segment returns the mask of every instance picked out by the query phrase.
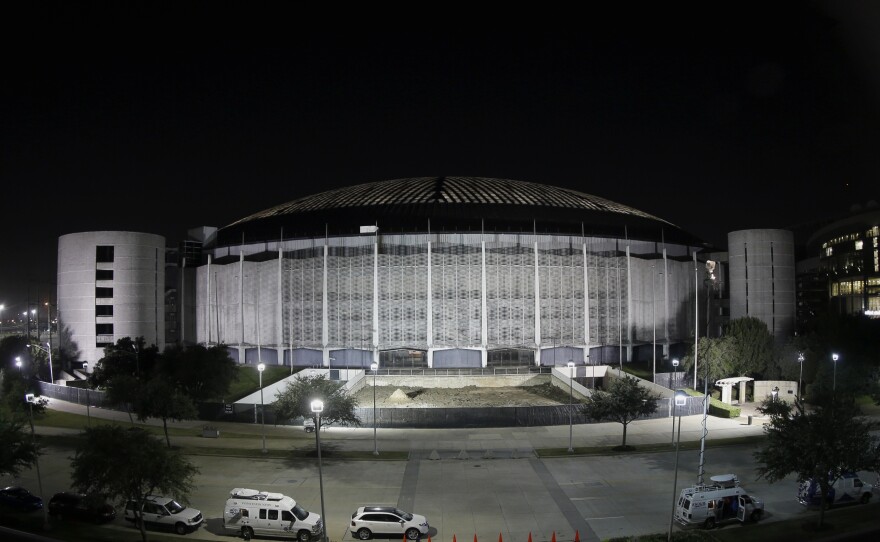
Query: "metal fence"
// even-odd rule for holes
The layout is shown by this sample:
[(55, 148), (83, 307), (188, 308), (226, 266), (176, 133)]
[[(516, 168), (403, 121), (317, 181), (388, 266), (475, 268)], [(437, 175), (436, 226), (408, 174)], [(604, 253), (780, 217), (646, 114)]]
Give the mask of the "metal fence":
[(105, 402), (105, 394), (103, 391), (93, 390), (71, 386), (56, 385), (47, 382), (39, 381), (37, 383), (41, 396), (52, 398), (82, 405), (102, 407)]

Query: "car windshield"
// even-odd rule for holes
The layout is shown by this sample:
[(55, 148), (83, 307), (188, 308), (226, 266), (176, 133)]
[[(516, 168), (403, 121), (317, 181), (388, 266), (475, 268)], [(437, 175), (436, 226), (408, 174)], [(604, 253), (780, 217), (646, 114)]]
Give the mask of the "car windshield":
[(172, 500), (166, 504), (166, 507), (171, 514), (175, 514), (179, 513), (187, 508), (176, 501)]
[(309, 514), (304, 508), (297, 504), (291, 510), (295, 517), (300, 520), (305, 520)]
[(408, 513), (398, 509), (393, 510), (397, 515), (401, 517), (407, 521), (411, 521), (413, 519), (413, 515), (410, 513)]

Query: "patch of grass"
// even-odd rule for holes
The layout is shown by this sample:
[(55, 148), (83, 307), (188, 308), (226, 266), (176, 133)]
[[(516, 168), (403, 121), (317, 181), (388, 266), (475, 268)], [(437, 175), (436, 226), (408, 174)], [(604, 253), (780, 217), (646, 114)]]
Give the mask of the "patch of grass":
[[(228, 392), (223, 398), (216, 398), (217, 402), (233, 402), (254, 392), (259, 390), (259, 373), (255, 366), (243, 365), (236, 366), (237, 371), (237, 375), (231, 384)], [(264, 387), (281, 380), (291, 375), (290, 367), (277, 366), (267, 366), (263, 372), (262, 381)], [(300, 369), (294, 368), (294, 373), (298, 372)]]
[[(622, 453), (652, 453), (670, 451), (675, 450), (671, 443), (654, 443), (635, 446), (627, 445), (628, 451), (621, 451), (619, 445), (609, 446), (583, 447), (574, 447), (574, 453), (569, 453), (566, 448), (545, 448), (535, 449), (535, 453), (540, 457), (568, 457), (574, 455), (618, 455)], [(763, 441), (764, 435), (759, 436), (737, 437), (733, 438), (706, 440), (706, 447), (734, 446), (752, 444)], [(700, 446), (700, 441), (682, 441), (680, 450), (698, 450)]]

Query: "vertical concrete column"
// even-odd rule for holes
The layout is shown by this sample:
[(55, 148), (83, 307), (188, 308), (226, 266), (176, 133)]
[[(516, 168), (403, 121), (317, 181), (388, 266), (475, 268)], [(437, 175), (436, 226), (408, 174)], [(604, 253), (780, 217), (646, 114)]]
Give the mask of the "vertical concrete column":
[(427, 305), (427, 313), (426, 317), (427, 331), (427, 358), (428, 367), (433, 367), (433, 322), (432, 267), (432, 245), (429, 231), (427, 245), (427, 291), (426, 295)]
[(632, 295), (632, 279), (631, 275), (632, 271), (631, 261), (630, 246), (628, 243), (626, 249), (626, 273), (627, 295), (627, 359), (632, 361), (633, 357), (632, 351), (633, 345), (633, 318)]
[(584, 336), (585, 352), (588, 354), (591, 341), (590, 332), (590, 324), (589, 277), (586, 244), (584, 241), (582, 245), (583, 259), (583, 280), (584, 302)]
[(488, 329), (487, 316), (487, 287), (486, 264), (486, 247), (484, 238), (481, 242), (481, 329), (481, 347), (482, 367), (487, 367), (487, 346), (488, 340), (487, 333)]
[(374, 262), (373, 301), (373, 341), (374, 351), (373, 362), (378, 363), (380, 358), (379, 349), (379, 296), (378, 257), (379, 253), (378, 246), (378, 229), (377, 232), (374, 247)]
[(239, 262), (239, 282), (240, 318), (240, 323), (239, 328), (240, 332), (240, 336), (238, 349), (239, 353), (239, 362), (243, 364), (246, 362), (246, 353), (245, 338), (244, 323), (245, 319), (244, 298), (244, 286), (243, 288), (244, 273), (243, 269), (244, 257), (243, 245), (240, 253)]
[(534, 279), (535, 301), (534, 307), (535, 313), (534, 336), (537, 349), (536, 361), (537, 365), (541, 365), (541, 346), (542, 342), (541, 333), (540, 289), (539, 270), (538, 239), (535, 233), (534, 250)]
[(210, 344), (210, 301), (211, 297), (210, 293), (211, 279), (211, 271), (212, 259), (210, 253), (208, 257), (206, 279), (206, 294), (205, 298), (206, 302), (205, 304), (206, 308), (206, 319), (205, 328), (206, 346)]
[(276, 333), (277, 339), (275, 342), (277, 355), (276, 357), (278, 364), (283, 365), (283, 356), (284, 352), (283, 339), (283, 302), (284, 298), (283, 293), (283, 249), (279, 243), (278, 258), (278, 284), (277, 307), (276, 312), (277, 318)]
[(664, 273), (663, 272), (664, 290), (664, 342), (663, 351), (664, 357), (668, 359), (670, 355), (669, 332), (669, 272), (667, 254), (666, 248), (664, 247), (662, 252)]
[(324, 367), (329, 367), (330, 363), (328, 346), (329, 336), (329, 326), (328, 307), (329, 303), (328, 296), (328, 271), (329, 249), (326, 237), (323, 249), (322, 288), (322, 359)]

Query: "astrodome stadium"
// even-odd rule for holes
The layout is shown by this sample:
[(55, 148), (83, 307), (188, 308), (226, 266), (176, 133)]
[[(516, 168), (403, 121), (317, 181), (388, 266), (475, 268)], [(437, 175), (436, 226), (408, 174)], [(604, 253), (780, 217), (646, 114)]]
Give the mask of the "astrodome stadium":
[(314, 194), (252, 214), (219, 229), (214, 240), (203, 248), (208, 257), (196, 270), (189, 310), (196, 343), (225, 345), (238, 363), (335, 368), (367, 368), (376, 361), (384, 368), (462, 368), (583, 364), (615, 364), (635, 360), (668, 357), (670, 349), (693, 340), (696, 255), (706, 244), (668, 221), (630, 207), (575, 190), (515, 180), (471, 177), (418, 177), (366, 183)]

